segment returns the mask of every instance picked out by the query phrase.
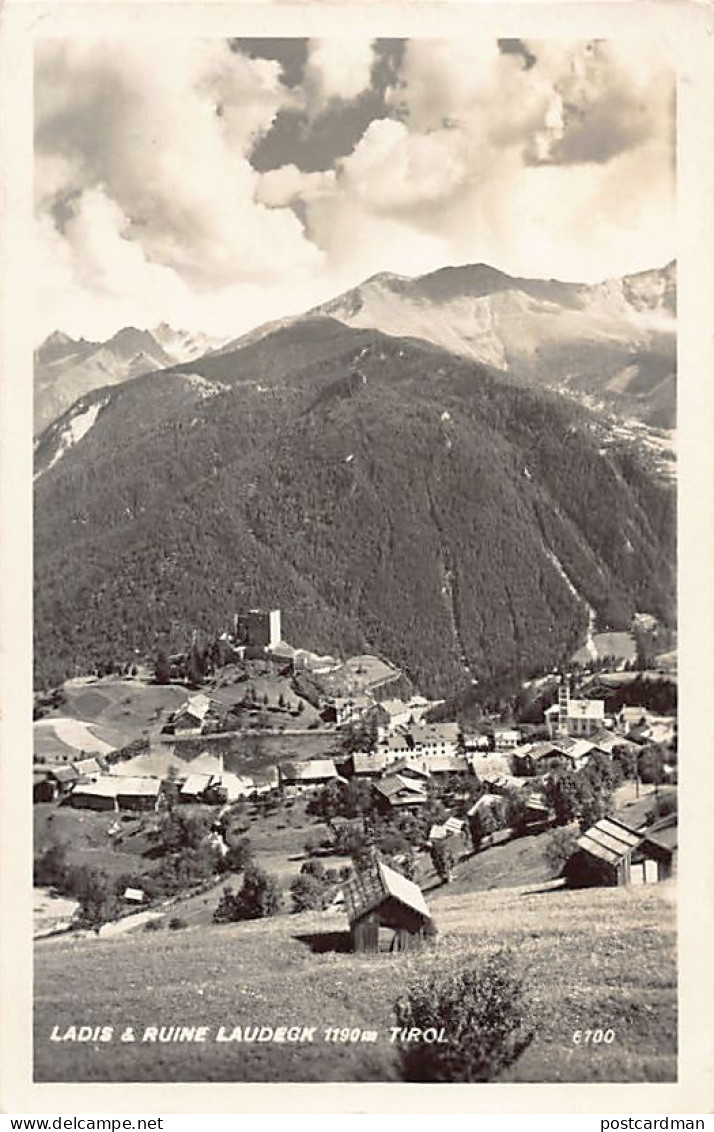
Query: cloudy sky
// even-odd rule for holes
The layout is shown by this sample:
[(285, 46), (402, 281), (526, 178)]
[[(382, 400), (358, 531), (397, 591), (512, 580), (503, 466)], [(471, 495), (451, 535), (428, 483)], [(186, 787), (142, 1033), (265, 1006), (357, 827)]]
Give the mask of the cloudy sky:
[(36, 51), (37, 338), (56, 328), (98, 339), (127, 324), (149, 327), (162, 321), (231, 337), (264, 321), (306, 309), (381, 270), (417, 275), (450, 263), (486, 262), (513, 274), (592, 281), (661, 264), (674, 257), (674, 81), (665, 61), (645, 45), (590, 42), (499, 40), (340, 40), (39, 40)]

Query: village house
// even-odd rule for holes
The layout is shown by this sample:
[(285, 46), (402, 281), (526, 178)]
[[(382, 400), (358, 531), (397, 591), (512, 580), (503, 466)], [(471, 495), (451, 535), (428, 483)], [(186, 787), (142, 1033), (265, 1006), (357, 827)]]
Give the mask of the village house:
[(329, 783), (339, 781), (340, 777), (333, 759), (315, 759), (313, 760), (284, 762), (278, 766), (279, 784), (280, 791), (287, 797), (293, 797), (308, 791), (323, 787)]
[(204, 796), (215, 780), (215, 776), (211, 774), (194, 773), (190, 773), (179, 788), (179, 801), (183, 803), (196, 803), (204, 800)]
[(431, 915), (419, 886), (381, 862), (375, 862), (374, 867), (359, 872), (345, 885), (344, 894), (353, 950), (357, 952), (395, 952), (413, 949), (435, 932)]
[(427, 794), (426, 787), (413, 778), (400, 774), (391, 774), (374, 783), (375, 798), (378, 808), (383, 812), (389, 813), (397, 810), (414, 808), (425, 804), (427, 800)]
[(521, 734), (519, 730), (513, 728), (501, 727), (495, 727), (493, 733), (495, 750), (499, 752), (514, 750), (519, 744), (521, 740)]
[(465, 755), (454, 754), (440, 755), (437, 754), (424, 758), (420, 765), (428, 769), (431, 775), (437, 776), (451, 774), (471, 774), (471, 764)]
[(48, 769), (48, 777), (57, 784), (59, 795), (67, 795), (74, 787), (78, 782), (80, 777), (74, 766), (64, 765), (52, 767)]
[[(535, 827), (542, 829), (549, 825), (553, 817), (553, 813), (547, 804), (543, 795), (536, 792), (532, 792), (525, 797), (525, 823), (527, 827)], [(532, 832), (537, 830), (534, 828)]]
[(101, 778), (93, 782), (78, 784), (68, 797), (69, 805), (73, 808), (89, 809), (99, 811), (109, 810), (114, 811), (118, 810), (117, 795), (117, 780)]
[(600, 699), (571, 699), (569, 683), (567, 679), (562, 680), (559, 689), (558, 701), (545, 711), (545, 717), (550, 739), (557, 739), (567, 736), (576, 738), (581, 737), (588, 737), (604, 726), (605, 718), (605, 701)]
[(122, 894), (122, 899), (128, 903), (133, 904), (142, 904), (145, 899), (145, 895), (144, 890), (134, 887), (127, 887)]
[(539, 776), (564, 767), (572, 771), (578, 771), (584, 767), (592, 753), (597, 749), (592, 742), (582, 739), (574, 739), (565, 737), (554, 741), (546, 741), (522, 748), (513, 755), (514, 770), (523, 775), (530, 776)]
[(119, 810), (147, 811), (154, 811), (158, 809), (161, 785), (160, 780), (138, 777), (109, 779), (118, 783), (116, 798)]
[(458, 751), (460, 735), (458, 724), (449, 722), (432, 724), (414, 724), (391, 733), (379, 744), (379, 750), (384, 753), (391, 762), (401, 758), (429, 760), (457, 755)]
[(491, 741), (489, 736), (480, 732), (470, 733), (463, 732), (463, 741), (464, 749), (467, 754), (475, 754), (488, 755), (491, 750)]
[(360, 778), (370, 778), (379, 777), (385, 770), (389, 764), (386, 755), (382, 752), (368, 753), (356, 752), (351, 755), (348, 766), (351, 771), (352, 776)]
[(676, 721), (674, 717), (657, 715), (647, 709), (640, 706), (628, 706), (623, 707), (617, 715), (617, 725), (625, 737), (636, 744), (653, 743), (664, 746), (668, 746), (674, 742), (676, 734)]
[(362, 719), (369, 710), (374, 708), (373, 702), (365, 695), (357, 695), (353, 697), (335, 697), (325, 710), (328, 721), (332, 721), (339, 727), (358, 720)]
[(155, 811), (158, 807), (160, 784), (159, 779), (127, 777), (112, 775), (104, 775), (93, 781), (77, 784), (69, 797), (69, 804), (74, 808), (81, 808), (97, 810), (115, 810)]
[(480, 779), (489, 794), (499, 794), (503, 795), (515, 791), (517, 792), (521, 790), (524, 784), (522, 779), (512, 775), (504, 774), (495, 774), (490, 773), (479, 775)]
[(606, 728), (602, 728), (589, 736), (589, 741), (600, 751), (605, 755), (610, 756), (619, 751), (637, 753), (638, 749), (638, 745), (610, 730)]
[(190, 697), (176, 713), (170, 725), (175, 735), (199, 735), (210, 708), (210, 698), (201, 692)]
[(407, 732), (413, 745), (414, 756), (430, 759), (435, 757), (454, 756), (458, 753), (460, 734), (458, 724), (450, 722), (433, 724), (413, 725)]
[(96, 777), (103, 773), (103, 769), (99, 761), (96, 757), (93, 756), (73, 761), (72, 765), (80, 777)]
[(214, 804), (223, 804), (230, 803), (251, 795), (255, 788), (254, 780), (250, 777), (237, 775), (230, 772), (223, 772), (218, 776), (214, 778), (207, 789), (205, 796), (206, 800)]
[(375, 712), (378, 725), (380, 729), (380, 734), (386, 735), (397, 728), (407, 726), (412, 721), (412, 710), (410, 706), (400, 699), (388, 699), (378, 704)]
[(393, 762), (411, 755), (413, 751), (413, 747), (411, 742), (404, 731), (400, 730), (385, 735), (380, 741), (378, 747), (378, 752), (384, 756), (388, 762)]

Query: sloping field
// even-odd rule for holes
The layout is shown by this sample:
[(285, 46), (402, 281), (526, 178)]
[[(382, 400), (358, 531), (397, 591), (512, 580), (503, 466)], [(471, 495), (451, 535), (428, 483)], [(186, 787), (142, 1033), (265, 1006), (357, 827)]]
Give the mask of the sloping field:
[[(631, 661), (636, 657), (636, 648), (633, 635), (629, 632), (610, 632), (593, 635), (591, 644), (594, 648), (594, 654), (597, 658), (611, 656), (619, 660)], [(587, 663), (593, 654), (585, 645), (573, 655), (572, 660), (577, 663)]]
[[(395, 1060), (387, 1029), (394, 1024), (393, 1004), (417, 973), (482, 961), (503, 944), (512, 946), (530, 986), (529, 999), (537, 1030), (536, 1040), (508, 1074), (508, 1080), (533, 1082), (670, 1081), (676, 1078), (675, 900), (671, 886), (574, 892), (516, 889), (459, 894), (446, 887), (428, 897), (440, 933), (435, 944), (419, 953), (366, 957), (315, 948), (343, 944), (346, 922), (340, 913), (311, 913), (243, 924), (140, 933), (127, 938), (43, 941), (35, 946), (35, 1080), (40, 1081), (374, 1081), (396, 1079)], [(313, 1041), (291, 1044), (216, 1041), (220, 1026), (231, 1032), (234, 1027), (314, 1026)], [(205, 1042), (142, 1041), (147, 1027), (207, 1027)], [(50, 1036), (80, 1025), (115, 1027), (111, 1042), (52, 1041)], [(325, 1040), (325, 1029), (342, 1027), (378, 1031), (377, 1041), (341, 1044)], [(612, 1030), (611, 1044), (575, 1044), (575, 1031)], [(134, 1041), (119, 1038), (131, 1026)]]
[(188, 693), (186, 688), (172, 685), (160, 686), (133, 679), (126, 679), (110, 676), (89, 683), (85, 681), (67, 681), (63, 687), (66, 702), (61, 711), (65, 714), (126, 730), (130, 738), (138, 737), (156, 723), (160, 716), (166, 717), (169, 712), (175, 710), (186, 700)]
[(126, 732), (116, 727), (65, 716), (37, 720), (33, 725), (33, 744), (35, 758), (43, 758), (52, 761), (57, 760), (79, 758), (81, 753), (104, 755), (122, 746), (127, 741)]

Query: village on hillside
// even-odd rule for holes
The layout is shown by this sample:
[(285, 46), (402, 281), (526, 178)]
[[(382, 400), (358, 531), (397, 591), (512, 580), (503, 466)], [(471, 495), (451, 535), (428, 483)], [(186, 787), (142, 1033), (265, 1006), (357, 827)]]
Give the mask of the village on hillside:
[[(342, 660), (288, 645), (282, 638), (280, 609), (244, 611), (210, 647), (157, 658), (153, 667), (134, 665), (126, 675), (84, 676), (36, 697), (34, 758), (36, 935), (49, 936), (72, 929), (96, 934), (195, 922), (195, 897), (203, 899), (197, 918), (236, 919), (310, 909), (343, 919), (355, 951), (396, 951), (420, 945), (439, 928), (424, 895), (448, 885), (475, 891), (493, 886), (490, 860), (516, 846), (527, 878), (568, 887), (638, 885), (667, 881), (677, 870), (677, 736), (675, 702), (661, 710), (671, 679), (617, 679), (577, 668), (578, 694), (570, 672), (536, 680), (538, 720), (525, 723), (491, 714), (470, 725), (443, 716), (448, 705), (419, 696), (395, 665), (372, 655)], [(257, 907), (241, 910), (240, 897), (250, 882), (261, 888)], [(630, 702), (635, 685), (647, 702)], [(244, 880), (237, 897), (229, 886)]]

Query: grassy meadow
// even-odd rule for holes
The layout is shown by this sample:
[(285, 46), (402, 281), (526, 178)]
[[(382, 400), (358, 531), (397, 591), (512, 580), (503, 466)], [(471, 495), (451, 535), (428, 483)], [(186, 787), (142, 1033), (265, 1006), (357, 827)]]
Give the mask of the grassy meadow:
[[(394, 1024), (393, 1003), (419, 973), (482, 961), (503, 945), (512, 947), (528, 986), (528, 1000), (537, 1031), (535, 1041), (501, 1079), (517, 1082), (616, 1082), (669, 1081), (676, 1079), (676, 991), (674, 890), (671, 883), (645, 888), (567, 892), (547, 885), (460, 892), (448, 885), (427, 893), (439, 933), (434, 944), (417, 953), (363, 957), (337, 950), (317, 950), (344, 943), (346, 917), (336, 912), (283, 915), (267, 920), (220, 926), (201, 924), (179, 931), (142, 931), (112, 939), (60, 937), (35, 944), (35, 1080), (72, 1082), (387, 1081), (397, 1079), (395, 1053), (387, 1029)], [(216, 1043), (218, 1028), (239, 1026), (316, 1026), (315, 1041), (303, 1045)], [(147, 1026), (209, 1026), (206, 1043), (145, 1043), (140, 1040)], [(103, 1043), (56, 1042), (49, 1039), (55, 1025), (61, 1032), (71, 1025), (114, 1026), (114, 1040)], [(342, 1045), (323, 1040), (327, 1026), (378, 1030), (378, 1041)], [(574, 1044), (574, 1032), (599, 1029), (615, 1031), (612, 1044)], [(139, 1041), (121, 1042), (118, 1034), (130, 1025)]]

